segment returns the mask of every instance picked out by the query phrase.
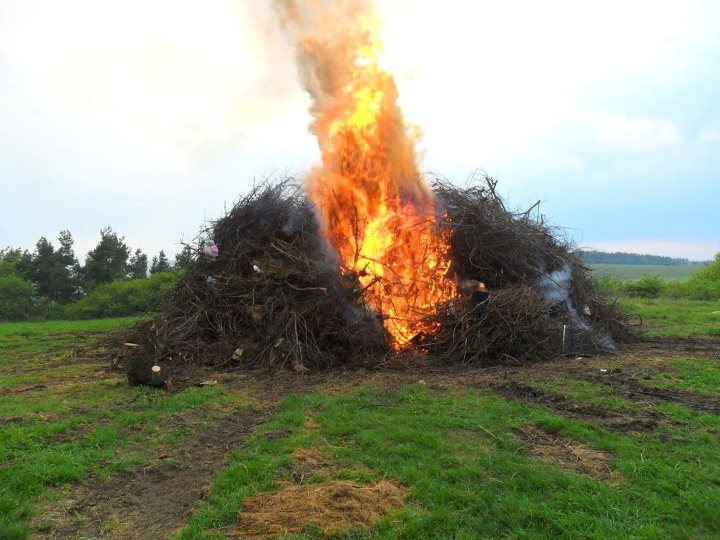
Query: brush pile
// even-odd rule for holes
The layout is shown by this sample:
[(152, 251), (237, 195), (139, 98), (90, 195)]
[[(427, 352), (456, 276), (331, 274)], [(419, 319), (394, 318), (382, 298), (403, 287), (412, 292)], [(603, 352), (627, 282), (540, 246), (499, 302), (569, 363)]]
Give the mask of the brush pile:
[[(522, 362), (541, 360), (560, 353), (612, 349), (614, 340), (627, 336), (627, 321), (619, 309), (598, 295), (587, 270), (569, 245), (537, 215), (510, 212), (495, 191), (495, 181), (489, 178), (469, 188), (459, 188), (438, 178), (432, 184), (442, 225), (450, 230), (452, 272), (467, 294), (440, 307), (432, 321), (436, 333), (419, 336), (401, 354), (393, 351), (379, 315), (366, 308), (358, 278), (341, 265), (320, 235), (313, 208), (298, 183), (291, 179), (260, 185), (243, 198), (223, 217), (213, 223), (199, 236), (192, 265), (185, 271), (152, 321), (139, 323), (126, 338), (137, 345), (125, 356), (131, 381), (144, 383), (143, 374), (151, 366), (160, 366), (164, 373), (184, 364), (241, 365), (266, 365), (300, 370), (363, 363), (379, 363), (397, 354), (410, 355), (420, 352), (443, 361), (487, 364), (507, 360)], [(210, 239), (219, 247), (217, 257), (203, 253), (203, 241)], [(480, 297), (471, 291), (482, 280), (491, 293)]]
[(615, 340), (622, 342), (630, 338), (628, 320), (618, 305), (599, 294), (588, 270), (570, 243), (563, 241), (560, 231), (545, 224), (538, 203), (526, 211), (518, 213), (508, 209), (496, 191), (497, 181), (487, 177), (473, 186), (459, 188), (437, 177), (431, 186), (451, 231), (451, 258), (456, 276), (461, 283), (470, 279), (481, 280), (491, 292), (487, 301), (480, 303), (472, 296), (455, 300), (449, 309), (439, 311), (434, 318), (439, 332), (420, 340), (419, 347), (448, 362), (479, 363), (497, 363), (502, 361), (531, 362), (566, 353), (579, 354), (615, 350)]

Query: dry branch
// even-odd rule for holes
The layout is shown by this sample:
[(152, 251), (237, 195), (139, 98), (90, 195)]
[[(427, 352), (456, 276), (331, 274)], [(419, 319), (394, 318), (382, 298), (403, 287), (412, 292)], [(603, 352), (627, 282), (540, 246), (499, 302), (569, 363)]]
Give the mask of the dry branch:
[[(140, 323), (124, 341), (140, 345), (128, 353), (131, 363), (162, 366), (165, 374), (186, 363), (228, 366), (239, 364), (321, 368), (344, 364), (383, 360), (392, 354), (381, 319), (363, 303), (363, 291), (356, 275), (344, 269), (321, 237), (312, 206), (298, 184), (292, 179), (258, 185), (223, 217), (212, 223), (199, 235), (192, 265), (186, 270), (151, 323)], [(450, 233), (452, 272), (457, 280), (476, 280), (486, 283), (491, 297), (479, 303), (475, 295), (453, 300), (440, 307), (430, 321), (435, 332), (415, 338), (414, 346), (445, 362), (494, 363), (501, 361), (530, 362), (563, 352), (562, 332), (569, 332), (570, 351), (609, 348), (615, 339), (627, 336), (627, 320), (617, 306), (601, 297), (571, 245), (539, 217), (531, 219), (530, 212), (511, 213), (496, 192), (496, 181), (486, 177), (484, 181), (463, 189), (437, 178), (432, 183), (441, 223)], [(569, 268), (572, 273), (571, 289), (563, 302), (550, 302), (538, 284), (560, 268)], [(200, 248), (205, 239), (212, 239), (219, 247), (219, 257), (207, 257)]]

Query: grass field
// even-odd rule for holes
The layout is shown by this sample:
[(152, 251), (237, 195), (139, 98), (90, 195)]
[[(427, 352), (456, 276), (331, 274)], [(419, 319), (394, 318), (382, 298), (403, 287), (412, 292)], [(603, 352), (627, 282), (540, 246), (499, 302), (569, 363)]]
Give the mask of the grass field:
[(684, 300), (661, 298), (653, 299), (631, 298), (622, 298), (621, 303), (628, 312), (639, 314), (643, 322), (643, 329), (651, 337), (663, 336), (667, 337), (696, 336), (711, 336), (720, 335), (720, 301), (706, 301)]
[(610, 277), (624, 281), (637, 280), (645, 276), (658, 276), (668, 281), (685, 281), (696, 271), (700, 268), (695, 266), (651, 265), (604, 264), (592, 264), (591, 267), (597, 277)]
[[(131, 323), (132, 319), (0, 325), (0, 538), (143, 538), (216, 539), (255, 536), (310, 539), (333, 538), (720, 538), (720, 367), (717, 340), (688, 350), (634, 347), (631, 353), (492, 370), (356, 371), (309, 374), (261, 372), (200, 373), (184, 383), (179, 379), (174, 391), (129, 387), (122, 374), (108, 369), (108, 352), (92, 344), (101, 334)], [(717, 333), (718, 323), (705, 320), (704, 313), (716, 305), (633, 303), (665, 335)], [(360, 495), (383, 488), (395, 494), (370, 525), (342, 528), (370, 512)], [(277, 519), (300, 508), (290, 525)], [(211, 378), (204, 387), (191, 384)]]

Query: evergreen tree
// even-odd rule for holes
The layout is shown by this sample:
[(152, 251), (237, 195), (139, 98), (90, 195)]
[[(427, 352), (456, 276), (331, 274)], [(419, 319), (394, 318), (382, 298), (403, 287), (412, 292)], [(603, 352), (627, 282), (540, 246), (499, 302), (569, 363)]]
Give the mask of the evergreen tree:
[(193, 261), (193, 250), (189, 245), (185, 245), (182, 251), (175, 255), (175, 267), (182, 269), (188, 269), (191, 265)]
[(147, 277), (148, 265), (148, 257), (138, 248), (130, 259), (129, 266), (129, 275), (130, 279), (143, 279)]
[(74, 241), (69, 230), (64, 230), (60, 232), (59, 239), (60, 247), (56, 253), (56, 257), (58, 264), (58, 281), (56, 285), (55, 300), (62, 303), (66, 303), (70, 302), (76, 298), (79, 291), (80, 283), (80, 267), (77, 259), (75, 256), (73, 248)]
[(127, 266), (130, 249), (124, 242), (124, 237), (119, 237), (109, 226), (100, 231), (101, 239), (97, 246), (87, 254), (83, 274), (85, 285), (89, 291), (98, 285), (118, 280), (126, 279), (128, 272)]
[(172, 269), (166, 256), (163, 250), (161, 250), (158, 257), (153, 257), (152, 266), (151, 264), (150, 273), (153, 275), (157, 273), (166, 272), (170, 271)]
[(21, 274), (32, 282), (38, 295), (55, 302), (64, 303), (70, 302), (76, 297), (79, 287), (79, 266), (73, 251), (73, 241), (70, 231), (64, 230), (59, 235), (60, 247), (57, 251), (45, 237), (41, 237), (37, 242), (35, 251), (29, 258), (23, 255), (17, 267), (21, 270)]
[(0, 251), (0, 277), (18, 276), (32, 283), (37, 295), (55, 302), (66, 303), (72, 301), (77, 295), (79, 284), (78, 280), (79, 266), (72, 249), (73, 241), (70, 232), (65, 230), (60, 233), (60, 247), (57, 251), (45, 237), (41, 237), (36, 244), (34, 253), (8, 248)]
[(35, 251), (32, 257), (31, 271), (30, 278), (35, 287), (37, 294), (41, 297), (52, 298), (56, 288), (56, 280), (58, 272), (57, 265), (58, 261), (52, 243), (42, 236), (37, 242)]

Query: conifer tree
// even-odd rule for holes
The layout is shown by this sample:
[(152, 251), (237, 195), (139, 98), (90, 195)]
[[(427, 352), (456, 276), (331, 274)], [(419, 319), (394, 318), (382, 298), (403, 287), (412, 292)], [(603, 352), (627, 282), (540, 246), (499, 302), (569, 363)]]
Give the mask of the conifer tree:
[(141, 249), (138, 248), (130, 259), (128, 270), (129, 270), (128, 274), (131, 279), (142, 279), (147, 277), (148, 267), (148, 259), (147, 255), (143, 253)]
[(124, 237), (119, 237), (109, 226), (100, 231), (101, 238), (96, 247), (87, 254), (83, 275), (86, 288), (90, 290), (99, 285), (113, 281), (126, 279), (128, 272), (128, 258), (130, 254), (130, 249), (124, 242)]
[(188, 269), (192, 263), (193, 259), (193, 249), (188, 245), (183, 246), (183, 250), (175, 255), (175, 267), (182, 269)]
[(166, 272), (170, 271), (172, 268), (163, 250), (162, 249), (159, 253), (158, 257), (153, 257), (153, 261), (151, 266), (150, 273), (153, 275), (157, 273)]

